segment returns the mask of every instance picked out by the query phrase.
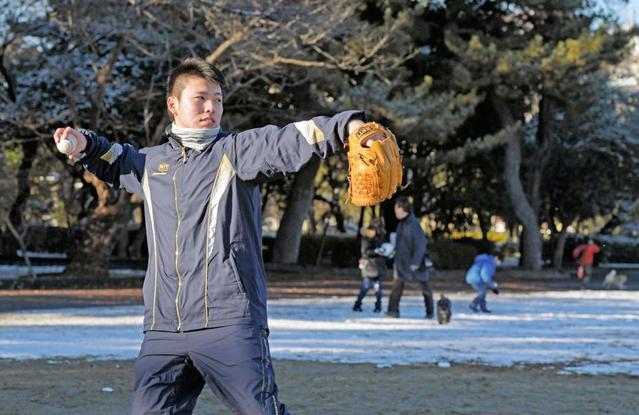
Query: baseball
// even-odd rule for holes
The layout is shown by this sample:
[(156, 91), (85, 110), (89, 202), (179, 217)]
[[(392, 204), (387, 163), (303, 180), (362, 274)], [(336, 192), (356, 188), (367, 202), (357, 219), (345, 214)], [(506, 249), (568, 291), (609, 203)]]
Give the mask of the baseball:
[(68, 135), (66, 139), (64, 139), (60, 140), (57, 144), (57, 148), (60, 152), (65, 154), (69, 154), (73, 153), (76, 149), (78, 144), (77, 141), (76, 137), (72, 135)]

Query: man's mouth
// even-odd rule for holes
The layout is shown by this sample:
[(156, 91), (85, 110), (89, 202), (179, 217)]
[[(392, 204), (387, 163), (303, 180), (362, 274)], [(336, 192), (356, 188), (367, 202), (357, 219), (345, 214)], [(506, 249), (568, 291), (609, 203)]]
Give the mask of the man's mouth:
[(207, 125), (215, 125), (216, 123), (214, 119), (206, 118), (201, 120), (199, 121)]

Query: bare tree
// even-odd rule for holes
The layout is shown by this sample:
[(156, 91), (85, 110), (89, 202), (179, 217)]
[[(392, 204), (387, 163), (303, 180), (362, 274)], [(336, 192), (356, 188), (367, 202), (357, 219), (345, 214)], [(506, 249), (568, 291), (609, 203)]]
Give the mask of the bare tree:
[[(35, 144), (45, 141), (51, 147), (50, 131), (63, 124), (93, 129), (115, 140), (129, 142), (139, 147), (158, 144), (168, 123), (164, 100), (164, 80), (176, 61), (188, 55), (198, 55), (217, 65), (227, 76), (230, 85), (225, 93), (228, 127), (245, 128), (268, 123), (285, 123), (315, 114), (323, 108), (324, 91), (314, 87), (331, 73), (335, 80), (354, 80), (364, 72), (371, 72), (384, 81), (413, 51), (396, 46), (402, 21), (388, 21), (382, 26), (371, 26), (357, 17), (357, 3), (338, 1), (329, 3), (313, 0), (299, 1), (190, 1), (177, 3), (155, 0), (132, 2), (90, 0), (81, 2), (54, 1), (34, 1), (25, 6), (26, 15), (12, 20), (2, 44), (0, 70), (3, 80), (0, 90), (2, 102), (6, 109), (0, 119), (5, 133), (12, 132), (6, 145), (24, 135)], [(81, 235), (68, 272), (85, 275), (105, 275), (111, 251), (119, 232), (123, 232), (130, 215), (129, 198), (84, 173), (79, 168), (58, 163), (56, 168), (83, 185), (75, 199), (76, 206), (67, 207), (79, 216), (71, 221)], [(296, 180), (300, 189), (313, 186), (313, 174), (308, 181)], [(24, 183), (28, 183), (29, 164), (24, 165)]]
[(35, 280), (36, 276), (31, 264), (26, 244), (22, 235), (10, 219), (9, 208), (13, 200), (17, 182), (11, 168), (7, 162), (4, 151), (0, 153), (0, 161), (2, 177), (0, 180), (0, 228), (5, 227), (15, 239), (22, 252), (22, 256), (27, 267), (32, 280)]

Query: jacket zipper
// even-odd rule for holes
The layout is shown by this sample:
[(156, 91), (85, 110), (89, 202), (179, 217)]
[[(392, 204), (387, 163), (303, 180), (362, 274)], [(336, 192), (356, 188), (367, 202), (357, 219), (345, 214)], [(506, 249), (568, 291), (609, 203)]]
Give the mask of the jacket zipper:
[(153, 253), (152, 252), (155, 272), (154, 273), (153, 302), (151, 330), (155, 328), (156, 317), (157, 301), (158, 270), (158, 263), (157, 245), (155, 224), (152, 195), (147, 172), (145, 168), (145, 172), (142, 180), (143, 186), (143, 191), (147, 203), (148, 215), (149, 215), (152, 233)]
[[(176, 178), (179, 167), (178, 167), (173, 175), (174, 193), (175, 205), (177, 220), (176, 234), (175, 263), (176, 272), (178, 279), (178, 284), (175, 301), (177, 318), (177, 331), (180, 331), (181, 327), (181, 321), (179, 299), (182, 284), (182, 280), (178, 265), (179, 257), (179, 231), (181, 222), (180, 217), (178, 202), (177, 187)], [(184, 147), (181, 147), (182, 153), (182, 157), (183, 163), (186, 163), (186, 152)]]

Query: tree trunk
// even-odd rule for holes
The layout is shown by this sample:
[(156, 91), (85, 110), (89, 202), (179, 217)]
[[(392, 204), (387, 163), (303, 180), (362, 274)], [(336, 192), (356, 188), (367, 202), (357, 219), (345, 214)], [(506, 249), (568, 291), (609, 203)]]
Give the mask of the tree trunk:
[(528, 193), (531, 205), (535, 212), (539, 212), (541, 204), (541, 186), (543, 179), (545, 169), (549, 161), (553, 146), (553, 139), (551, 127), (551, 119), (554, 109), (552, 98), (545, 96), (540, 100), (539, 120), (536, 137), (537, 150), (533, 156), (530, 171), (530, 187)]
[(115, 257), (118, 259), (125, 260), (129, 257), (128, 250), (130, 244), (128, 227), (125, 223), (125, 226), (120, 227), (119, 231), (117, 233), (114, 238), (114, 241), (116, 245), (115, 251)]
[[(314, 214), (310, 209), (307, 214), (308, 225), (309, 233), (311, 234), (315, 234), (317, 233), (318, 223), (315, 219)], [(320, 223), (323, 223), (323, 220), (320, 219)]]
[(273, 263), (292, 264), (297, 263), (300, 248), (302, 227), (305, 218), (312, 205), (314, 190), (314, 180), (320, 165), (320, 159), (314, 158), (296, 174), (291, 191), (287, 200), (287, 205), (280, 223), (273, 249)]
[(321, 261), (323, 254), (326, 238), (328, 228), (330, 221), (330, 215), (326, 214), (323, 219), (322, 224), (323, 222), (323, 228), (322, 232), (320, 245), (316, 258), (315, 265), (318, 266), (321, 264)]
[(34, 140), (28, 140), (21, 143), (23, 155), (17, 174), (17, 195), (10, 209), (9, 220), (16, 229), (20, 230), (22, 227), (22, 212), (24, 211), (24, 207), (30, 195), (31, 186), (30, 186), (31, 182), (29, 178), (30, 171), (36, 156), (38, 146), (38, 142)]
[(130, 243), (129, 252), (130, 259), (134, 260), (138, 260), (147, 256), (147, 252), (142, 250), (143, 245), (146, 243), (146, 238), (145, 225), (143, 221), (140, 229), (136, 232), (132, 242)]
[(394, 212), (394, 204), (397, 194), (392, 199), (384, 201), (380, 204), (380, 214), (383, 218), (386, 231), (388, 235), (396, 230), (398, 222)]
[[(24, 239), (23, 239), (16, 228), (11, 222), (8, 217), (2, 214), (2, 219), (5, 224), (18, 243), (23, 253), (23, 257), (29, 273), (31, 277), (32, 281), (35, 281), (36, 275), (32, 266)], [(12, 288), (15, 288), (18, 281), (17, 278), (12, 285)]]
[(130, 214), (129, 195), (125, 192), (120, 193), (115, 203), (109, 204), (111, 188), (92, 174), (85, 172), (85, 180), (95, 187), (98, 194), (98, 206), (91, 215), (87, 224), (77, 236), (76, 242), (71, 257), (71, 262), (65, 271), (65, 275), (88, 277), (108, 277), (110, 260), (116, 237), (121, 230), (126, 227)]
[(335, 218), (336, 222), (336, 228), (339, 232), (344, 233), (346, 233), (345, 223), (344, 216), (339, 206), (340, 205), (336, 203), (332, 210), (332, 212)]
[[(504, 177), (507, 192), (515, 214), (524, 228), (522, 235), (522, 266), (527, 269), (536, 270), (540, 269), (542, 264), (541, 256), (542, 244), (539, 230), (538, 215), (534, 210), (524, 190), (520, 175), (522, 155), (522, 130), (518, 128), (513, 130), (512, 137), (505, 149)], [(492, 99), (503, 128), (515, 125), (515, 121), (506, 103), (493, 95)]]
[(262, 215), (264, 215), (265, 209), (268, 202), (269, 197), (271, 190), (271, 186), (269, 182), (265, 182), (261, 187), (261, 191), (262, 195), (261, 200), (261, 211)]
[[(315, 200), (324, 202), (329, 205), (330, 209), (330, 214), (332, 214), (335, 219), (336, 223), (336, 230), (339, 232), (344, 233), (346, 232), (345, 225), (345, 220), (338, 201), (336, 200), (327, 198), (321, 195), (315, 194), (313, 199)], [(309, 219), (311, 222), (311, 227), (315, 233), (318, 225), (319, 224), (314, 222), (314, 217), (312, 213), (309, 215)]]
[(553, 260), (553, 267), (558, 270), (563, 269), (563, 256), (567, 235), (567, 227), (576, 219), (575, 215), (564, 216), (562, 211), (558, 211), (557, 219), (561, 224), (561, 230), (559, 230), (552, 215), (548, 211), (546, 214), (549, 226), (552, 232), (555, 244), (554, 243)]
[(567, 237), (566, 227), (563, 227), (559, 233), (556, 240), (556, 244), (553, 255), (553, 264), (554, 268), (558, 270), (562, 270), (563, 266), (563, 256), (565, 248), (565, 245)]
[(489, 241), (488, 236), (491, 226), (491, 214), (489, 213), (487, 214), (483, 212), (478, 212), (478, 216), (479, 226), (481, 230), (482, 234), (482, 241), (487, 242)]
[(364, 218), (366, 207), (361, 207), (360, 210), (360, 214), (358, 222), (357, 237), (357, 238), (359, 241), (361, 237), (361, 233), (363, 226), (364, 228)]

